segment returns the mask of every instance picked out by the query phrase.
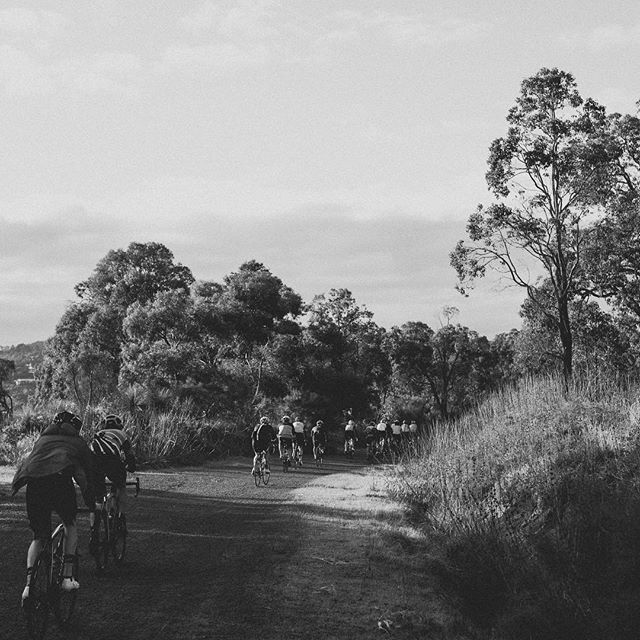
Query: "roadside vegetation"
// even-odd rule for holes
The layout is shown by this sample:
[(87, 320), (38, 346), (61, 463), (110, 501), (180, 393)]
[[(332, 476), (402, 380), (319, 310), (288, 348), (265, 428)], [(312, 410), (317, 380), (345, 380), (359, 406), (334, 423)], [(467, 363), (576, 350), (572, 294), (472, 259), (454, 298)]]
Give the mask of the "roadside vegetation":
[(415, 521), (427, 529), (442, 548), (445, 574), (452, 594), (460, 598), (466, 614), (492, 638), (555, 640), (601, 638), (636, 638), (640, 620), (640, 396), (636, 385), (628, 386), (594, 376), (575, 381), (568, 394), (560, 377), (529, 379), (498, 393), (453, 423), (433, 430), (419, 455), (398, 466), (392, 481), (392, 494), (409, 508)]

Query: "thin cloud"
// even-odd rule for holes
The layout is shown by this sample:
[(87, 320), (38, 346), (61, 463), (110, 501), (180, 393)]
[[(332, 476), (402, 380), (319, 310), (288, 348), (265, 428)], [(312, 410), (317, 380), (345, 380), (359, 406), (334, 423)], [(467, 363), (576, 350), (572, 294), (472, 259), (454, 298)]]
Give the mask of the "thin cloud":
[(579, 47), (601, 52), (607, 50), (618, 50), (638, 47), (640, 42), (640, 22), (631, 22), (624, 24), (618, 24), (612, 23), (600, 25), (588, 30), (572, 31), (559, 35), (559, 41), (563, 44), (572, 48)]
[(66, 17), (60, 13), (42, 10), (36, 10), (18, 7), (0, 10), (0, 31), (6, 35), (19, 36), (25, 36), (31, 39), (36, 38), (53, 38), (61, 36), (70, 23)]
[(466, 21), (454, 19), (443, 21), (432, 21), (426, 15), (417, 13), (412, 15), (372, 10), (370, 11), (345, 11), (334, 13), (334, 19), (340, 24), (349, 25), (351, 29), (372, 35), (387, 38), (396, 44), (412, 48), (425, 46), (436, 47), (448, 44), (480, 40), (490, 32), (492, 25), (486, 21)]
[(74, 58), (64, 57), (52, 60), (41, 54), (8, 43), (0, 47), (0, 87), (7, 94), (12, 96), (47, 95), (59, 91), (65, 91), (81, 95), (105, 93), (133, 96), (137, 94), (135, 78), (142, 68), (142, 63), (138, 57), (131, 54), (115, 52), (102, 52), (91, 56)]

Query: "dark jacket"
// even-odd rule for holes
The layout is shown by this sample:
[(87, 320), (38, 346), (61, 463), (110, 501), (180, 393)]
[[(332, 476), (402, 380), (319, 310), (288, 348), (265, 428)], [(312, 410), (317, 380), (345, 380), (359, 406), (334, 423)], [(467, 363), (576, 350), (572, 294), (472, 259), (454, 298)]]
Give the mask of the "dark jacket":
[(86, 505), (93, 511), (95, 502), (95, 494), (93, 480), (93, 461), (91, 451), (86, 443), (74, 427), (68, 424), (47, 426), (36, 442), (32, 451), (19, 465), (12, 482), (12, 486), (14, 494), (32, 478), (38, 478), (65, 472), (69, 473), (80, 487)]
[(252, 433), (252, 445), (254, 449), (258, 448), (263, 449), (267, 448), (275, 438), (275, 432), (272, 426), (268, 423), (261, 423), (255, 427)]

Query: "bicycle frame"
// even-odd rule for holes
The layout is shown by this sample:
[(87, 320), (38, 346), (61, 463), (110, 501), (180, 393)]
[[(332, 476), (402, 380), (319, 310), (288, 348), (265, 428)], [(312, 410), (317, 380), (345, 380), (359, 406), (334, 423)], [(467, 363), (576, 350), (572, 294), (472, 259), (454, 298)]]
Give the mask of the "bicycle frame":
[[(96, 536), (98, 540), (94, 540), (95, 550), (91, 552), (95, 559), (98, 571), (102, 571), (107, 565), (110, 554), (117, 565), (123, 561), (126, 548), (126, 528), (124, 516), (120, 514), (120, 503), (118, 494), (112, 483), (107, 483), (109, 487), (102, 500), (101, 507), (96, 513), (92, 536)], [(138, 477), (133, 481), (126, 481), (125, 486), (136, 486), (134, 497), (138, 497), (140, 490), (140, 481)]]

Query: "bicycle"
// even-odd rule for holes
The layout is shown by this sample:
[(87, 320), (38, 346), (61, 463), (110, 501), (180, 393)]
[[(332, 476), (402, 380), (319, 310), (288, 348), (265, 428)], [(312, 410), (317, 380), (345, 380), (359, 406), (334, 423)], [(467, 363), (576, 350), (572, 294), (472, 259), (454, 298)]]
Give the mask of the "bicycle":
[[(100, 509), (96, 511), (95, 521), (91, 531), (90, 552), (96, 563), (96, 568), (100, 572), (105, 569), (111, 555), (116, 565), (122, 564), (125, 556), (127, 536), (126, 519), (124, 514), (120, 513), (118, 496), (114, 491), (113, 483), (109, 483), (109, 489), (103, 497)], [(135, 481), (126, 481), (126, 486), (136, 486), (134, 497), (138, 496), (140, 489), (140, 481), (137, 477)]]
[[(52, 611), (60, 627), (65, 627), (69, 622), (75, 609), (77, 590), (66, 591), (61, 588), (63, 577), (65, 532), (63, 524), (59, 524), (45, 543), (34, 564), (30, 583), (29, 596), (24, 602), (23, 610), (25, 615), (28, 634), (32, 640), (40, 640), (44, 637), (48, 624), (50, 610)], [(78, 557), (76, 552), (74, 560), (72, 575), (78, 578)]]
[(300, 443), (295, 443), (293, 447), (293, 456), (292, 458), (293, 468), (302, 467), (303, 447)]
[(324, 453), (325, 452), (324, 447), (324, 446), (319, 444), (314, 446), (314, 456), (316, 467), (320, 467), (322, 465)]
[(348, 458), (353, 458), (355, 454), (355, 441), (353, 436), (350, 436), (346, 442), (345, 452), (345, 456), (350, 457)]
[(286, 447), (283, 452), (282, 459), (283, 468), (283, 472), (286, 473), (288, 472), (290, 467), (291, 467), (291, 456), (290, 451), (288, 447)]
[(262, 451), (258, 460), (256, 464), (257, 466), (253, 472), (254, 481), (256, 487), (260, 486), (261, 481), (265, 485), (267, 485), (270, 479), (270, 468), (267, 457), (266, 451)]

